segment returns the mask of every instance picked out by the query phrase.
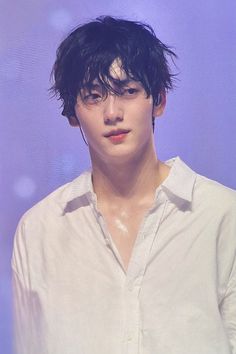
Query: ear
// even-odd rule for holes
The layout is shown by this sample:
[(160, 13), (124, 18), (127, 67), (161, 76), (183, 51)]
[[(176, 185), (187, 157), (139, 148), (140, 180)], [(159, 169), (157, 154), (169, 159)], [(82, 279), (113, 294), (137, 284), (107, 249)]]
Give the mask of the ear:
[(80, 125), (79, 119), (75, 116), (69, 116), (71, 117), (67, 117), (71, 126), (75, 127), (79, 127)]
[(162, 115), (164, 111), (166, 104), (166, 93), (163, 91), (159, 93), (160, 97), (160, 98), (158, 103), (153, 106), (153, 117), (157, 117)]

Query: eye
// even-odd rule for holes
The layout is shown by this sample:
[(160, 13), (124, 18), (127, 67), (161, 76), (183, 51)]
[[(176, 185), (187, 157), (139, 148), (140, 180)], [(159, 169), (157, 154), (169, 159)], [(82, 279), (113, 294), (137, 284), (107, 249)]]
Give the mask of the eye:
[(102, 95), (99, 93), (95, 92), (91, 92), (91, 93), (84, 95), (83, 99), (85, 103), (91, 104), (99, 102), (102, 100)]
[(124, 98), (131, 99), (136, 97), (139, 92), (139, 90), (137, 88), (133, 87), (127, 87), (129, 88), (125, 88), (121, 94)]
[(125, 93), (129, 95), (133, 95), (139, 91), (135, 88), (128, 88), (124, 90)]

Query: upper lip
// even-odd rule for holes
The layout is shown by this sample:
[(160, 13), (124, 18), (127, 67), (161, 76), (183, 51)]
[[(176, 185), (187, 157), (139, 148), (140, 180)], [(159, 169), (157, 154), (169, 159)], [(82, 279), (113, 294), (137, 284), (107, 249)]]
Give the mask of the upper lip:
[(130, 130), (126, 129), (114, 129), (116, 130), (112, 130), (107, 133), (104, 134), (104, 137), (110, 137), (110, 136), (122, 134), (130, 132)]

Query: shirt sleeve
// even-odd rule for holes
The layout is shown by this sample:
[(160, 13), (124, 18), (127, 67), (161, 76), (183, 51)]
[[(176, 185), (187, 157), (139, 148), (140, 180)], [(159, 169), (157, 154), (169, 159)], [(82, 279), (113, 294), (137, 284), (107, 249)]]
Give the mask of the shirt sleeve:
[(221, 278), (223, 279), (224, 287), (224, 293), (221, 300), (220, 305), (220, 311), (223, 322), (230, 345), (232, 354), (236, 354), (236, 201), (234, 197), (233, 202), (228, 210), (225, 215), (223, 221), (221, 225), (220, 239), (220, 247), (218, 263), (218, 271), (223, 274)]
[(232, 354), (236, 354), (236, 261), (234, 258), (234, 263), (233, 267), (226, 292), (221, 304), (220, 311), (221, 309), (221, 314), (223, 319), (224, 325), (226, 329), (230, 344), (232, 352)]
[(43, 353), (42, 348), (42, 341), (41, 310), (37, 294), (31, 289), (30, 278), (30, 272), (28, 258), (28, 252), (25, 241), (24, 224), (20, 222), (15, 235), (12, 259), (12, 277), (13, 311), (14, 343), (14, 354), (36, 354)]

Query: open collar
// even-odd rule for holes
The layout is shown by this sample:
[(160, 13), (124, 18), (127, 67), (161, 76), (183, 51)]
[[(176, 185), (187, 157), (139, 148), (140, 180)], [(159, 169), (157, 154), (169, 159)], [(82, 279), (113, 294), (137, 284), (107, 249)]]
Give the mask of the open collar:
[[(175, 157), (165, 162), (171, 168), (168, 176), (163, 182), (157, 189), (157, 191), (162, 190), (168, 199), (178, 205), (180, 200), (190, 203), (192, 202), (193, 192), (195, 182), (197, 174), (182, 161), (179, 157)], [(96, 202), (96, 194), (94, 193), (92, 181), (92, 176), (91, 169), (82, 173), (81, 175), (71, 182), (65, 185), (57, 201), (64, 207), (69, 203), (76, 199), (86, 196), (89, 202)]]

